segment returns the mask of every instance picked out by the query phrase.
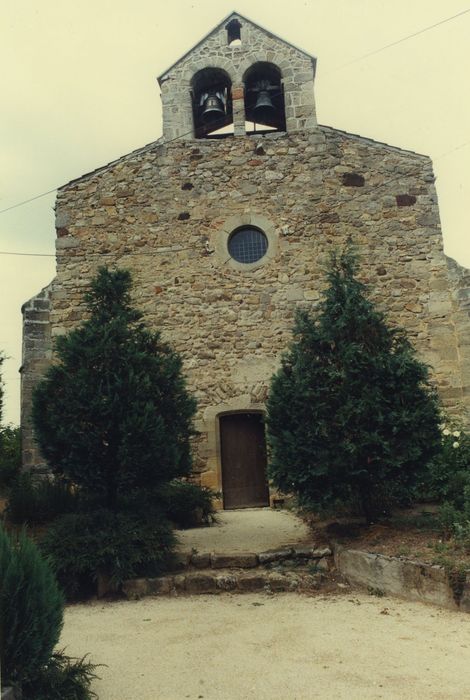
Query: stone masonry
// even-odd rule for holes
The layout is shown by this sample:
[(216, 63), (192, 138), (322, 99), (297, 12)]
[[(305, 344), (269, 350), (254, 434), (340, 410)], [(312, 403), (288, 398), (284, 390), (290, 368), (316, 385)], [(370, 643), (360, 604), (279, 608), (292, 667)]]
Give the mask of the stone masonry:
[[(162, 83), (164, 106), (164, 138), (60, 188), (56, 208), (57, 246), (57, 275), (50, 288), (50, 336), (64, 334), (84, 319), (83, 296), (99, 265), (130, 269), (134, 280), (134, 300), (150, 326), (157, 328), (182, 356), (188, 383), (198, 400), (197, 428), (201, 433), (195, 446), (195, 469), (202, 484), (221, 490), (221, 472), (218, 415), (230, 411), (263, 410), (271, 376), (291, 338), (293, 318), (296, 308), (316, 309), (324, 283), (322, 268), (330, 251), (351, 240), (360, 254), (362, 280), (369, 284), (371, 297), (386, 313), (390, 322), (405, 327), (421, 358), (432, 366), (432, 373), (445, 407), (469, 420), (470, 414), (470, 273), (444, 256), (432, 165), (427, 157), (316, 124), (312, 96), (308, 124), (288, 122), (287, 132), (232, 136), (222, 139), (195, 139), (191, 134), (169, 142), (165, 140), (188, 128), (184, 110), (170, 107), (177, 98), (184, 105), (184, 93), (171, 93), (169, 80)], [(31, 432), (28, 422), (30, 388), (51, 357), (48, 341), (41, 356), (33, 356), (28, 338), (33, 300), (25, 308), (25, 351), (23, 377), (23, 422), (25, 433), (25, 466), (40, 464), (39, 454), (31, 452)], [(269, 243), (266, 256), (247, 266), (232, 259), (226, 246), (231, 231), (248, 223), (265, 232)], [(289, 71), (289, 56), (302, 63), (306, 55), (265, 33), (262, 44), (233, 66), (233, 75), (239, 75), (248, 60), (258, 60), (262, 51), (274, 62), (284, 71)], [(168, 75), (199, 70), (207, 46), (209, 51), (207, 59), (212, 66), (223, 24), (194, 51), (186, 56)], [(242, 47), (250, 31), (256, 37), (263, 31), (237, 14), (242, 22)]]
[[(217, 27), (201, 42), (159, 77), (163, 111), (163, 137), (165, 141), (176, 138), (194, 136), (193, 119), (190, 95), (191, 81), (197, 72), (207, 67), (222, 69), (230, 77), (234, 102), (234, 128), (237, 135), (243, 134), (245, 129), (245, 118), (243, 106), (245, 74), (250, 67), (260, 62), (274, 63), (282, 72), (286, 114), (286, 128), (288, 132), (309, 130), (316, 127), (316, 120), (314, 94), (315, 58), (289, 44), (234, 12)], [(227, 43), (227, 32), (225, 28), (229, 20), (237, 17), (241, 22), (241, 44), (232, 48)]]
[(21, 402), (22, 434), (22, 458), (23, 466), (27, 468), (33, 467), (37, 468), (43, 465), (43, 461), (34, 442), (31, 421), (31, 407), (32, 393), (35, 385), (42, 376), (52, 360), (52, 351), (50, 313), (50, 284), (37, 295), (22, 306), (23, 324), (23, 345), (22, 349), (23, 363), (21, 369)]

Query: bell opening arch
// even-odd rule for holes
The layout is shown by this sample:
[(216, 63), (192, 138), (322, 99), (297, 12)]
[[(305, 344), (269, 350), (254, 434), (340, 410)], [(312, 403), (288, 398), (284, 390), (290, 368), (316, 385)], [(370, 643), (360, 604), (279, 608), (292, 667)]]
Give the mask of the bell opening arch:
[(212, 67), (206, 67), (196, 72), (191, 81), (191, 96), (193, 111), (194, 128), (196, 138), (221, 138), (233, 134), (232, 82), (227, 72), (220, 68)]
[(254, 64), (247, 69), (243, 77), (245, 101), (245, 111), (247, 123), (247, 133), (257, 133), (265, 131), (286, 131), (286, 121), (284, 91), (281, 70), (275, 65), (268, 62), (261, 61)]

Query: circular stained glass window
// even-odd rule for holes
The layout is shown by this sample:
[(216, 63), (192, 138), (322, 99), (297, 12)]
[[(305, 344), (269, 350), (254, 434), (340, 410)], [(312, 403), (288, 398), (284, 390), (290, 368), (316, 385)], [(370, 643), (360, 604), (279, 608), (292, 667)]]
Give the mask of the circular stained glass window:
[(252, 227), (244, 227), (238, 229), (231, 234), (228, 243), (228, 251), (233, 259), (241, 263), (253, 263), (261, 259), (266, 253), (268, 246), (268, 240), (265, 234), (259, 229)]

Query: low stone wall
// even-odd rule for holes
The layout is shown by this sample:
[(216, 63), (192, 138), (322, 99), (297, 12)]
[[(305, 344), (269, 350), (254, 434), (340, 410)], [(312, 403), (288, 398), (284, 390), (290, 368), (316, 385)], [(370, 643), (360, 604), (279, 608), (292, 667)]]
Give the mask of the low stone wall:
[(450, 578), (443, 567), (372, 553), (355, 550), (349, 550), (337, 545), (334, 552), (335, 564), (338, 571), (349, 583), (365, 587), (371, 592), (390, 594), (408, 600), (430, 603), (454, 610), (470, 612), (470, 571), (460, 577)]
[(125, 596), (130, 599), (137, 599), (147, 596), (214, 593), (220, 593), (228, 591), (240, 593), (262, 591), (270, 593), (278, 592), (314, 590), (321, 585), (332, 561), (332, 551), (328, 548), (319, 548), (305, 546), (257, 553), (238, 553), (234, 554), (214, 553), (185, 553), (178, 555), (173, 564), (172, 571), (167, 575), (154, 578), (131, 579), (123, 583), (122, 590)]
[(204, 553), (196, 552), (185, 552), (177, 554), (174, 559), (172, 570), (177, 571), (194, 568), (199, 569), (211, 568), (216, 569), (224, 568), (233, 569), (251, 569), (259, 566), (274, 565), (289, 562), (297, 563), (309, 560), (319, 560), (332, 555), (331, 548), (317, 548), (313, 546), (297, 546), (295, 547), (288, 547), (278, 550), (273, 550), (257, 553), (250, 552), (228, 553), (208, 552)]
[(126, 581), (123, 585), (123, 592), (128, 599), (138, 599), (148, 596), (173, 595), (212, 594), (227, 592), (237, 593), (254, 592), (264, 592), (268, 593), (300, 591), (310, 591), (320, 587), (324, 575), (320, 572), (312, 574), (305, 571), (291, 571), (277, 572), (262, 570), (248, 572), (241, 570), (210, 570), (202, 572), (192, 572), (176, 575)]

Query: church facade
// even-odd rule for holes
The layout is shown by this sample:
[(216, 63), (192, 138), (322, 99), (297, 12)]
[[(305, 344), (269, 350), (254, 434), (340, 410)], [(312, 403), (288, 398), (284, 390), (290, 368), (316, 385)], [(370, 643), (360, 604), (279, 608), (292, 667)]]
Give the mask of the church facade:
[(221, 492), (221, 504), (227, 508), (269, 504), (269, 491), (266, 480), (263, 414), (270, 379), (290, 341), (296, 308), (316, 309), (324, 284), (323, 267), (330, 251), (352, 241), (360, 256), (361, 279), (368, 283), (372, 299), (385, 312), (390, 323), (404, 326), (421, 359), (431, 365), (433, 379), (448, 411), (470, 418), (470, 272), (444, 256), (432, 164), (428, 157), (317, 124), (314, 95), (316, 59), (234, 12), (159, 78), (163, 107), (163, 136), (159, 140), (63, 186), (58, 192), (56, 207), (57, 273), (51, 284), (23, 306), (24, 327), (22, 389), (23, 458), (26, 469), (42, 465), (30, 424), (31, 391), (52, 359), (53, 338), (70, 330), (84, 319), (83, 293), (100, 265), (130, 269), (134, 282), (134, 300), (146, 319), (181, 354), (188, 383), (198, 401), (195, 474), (199, 482)]

